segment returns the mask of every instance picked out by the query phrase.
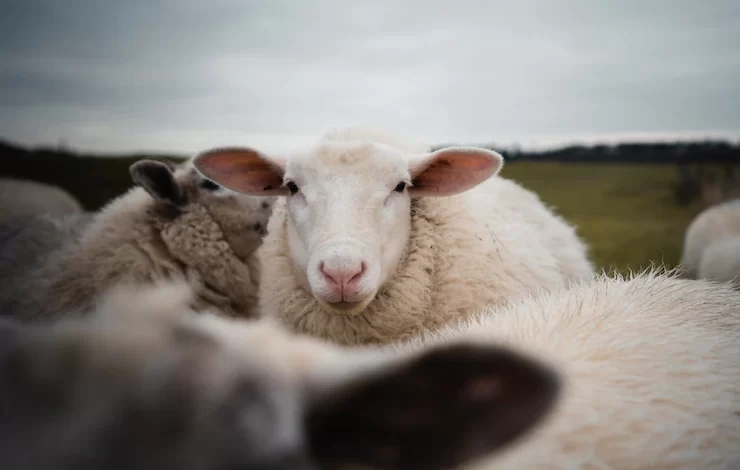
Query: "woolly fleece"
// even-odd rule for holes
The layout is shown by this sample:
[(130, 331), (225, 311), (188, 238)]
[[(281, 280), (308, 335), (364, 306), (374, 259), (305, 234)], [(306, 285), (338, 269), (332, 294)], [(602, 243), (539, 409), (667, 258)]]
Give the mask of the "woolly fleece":
[(722, 282), (729, 281), (734, 281), (735, 286), (740, 290), (740, 234), (738, 236), (715, 242), (706, 247), (702, 255), (700, 263), (698, 267), (698, 278), (713, 280)]
[(681, 265), (687, 277), (696, 278), (699, 274), (699, 265), (705, 252), (710, 245), (731, 238), (740, 236), (740, 199), (735, 199), (708, 208), (699, 213), (692, 221), (685, 232)]

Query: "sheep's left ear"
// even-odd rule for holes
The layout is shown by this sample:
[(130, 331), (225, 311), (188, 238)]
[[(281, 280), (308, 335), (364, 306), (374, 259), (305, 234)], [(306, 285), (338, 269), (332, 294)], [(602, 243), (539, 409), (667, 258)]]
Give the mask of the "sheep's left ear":
[(504, 160), (502, 156), (496, 152), (482, 148), (466, 147), (450, 147), (410, 159), (409, 168), (413, 186), (408, 189), (411, 197), (430, 196), (449, 196), (461, 193), (474, 187), (497, 174), (503, 166)]
[(134, 183), (139, 185), (145, 189), (154, 199), (168, 202), (176, 206), (181, 206), (187, 203), (185, 192), (178, 182), (176, 181), (173, 169), (166, 163), (153, 160), (140, 160), (130, 166), (130, 173)]
[(530, 359), (508, 350), (490, 346), (453, 345), (434, 349), (393, 369), (374, 373), (321, 397), (308, 409), (306, 427), (310, 448), (321, 466), (331, 468), (344, 465), (393, 470), (448, 470), (494, 453), (532, 430), (553, 407), (560, 390), (560, 380), (554, 371)]

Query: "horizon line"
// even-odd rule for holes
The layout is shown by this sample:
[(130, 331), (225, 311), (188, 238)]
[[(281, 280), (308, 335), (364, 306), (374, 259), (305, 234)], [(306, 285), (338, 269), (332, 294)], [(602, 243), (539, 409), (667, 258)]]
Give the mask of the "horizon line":
[[(592, 147), (631, 144), (669, 144), (715, 142), (722, 142), (740, 146), (740, 131), (718, 130), (712, 131), (652, 132), (647, 131), (600, 133), (576, 133), (521, 135), (517, 138), (499, 139), (489, 137), (475, 136), (452, 138), (422, 138), (434, 148), (452, 145), (486, 147), (504, 151), (533, 152), (548, 152), (576, 146)], [(69, 142), (67, 138), (60, 138), (57, 143), (31, 142), (0, 135), (0, 141), (9, 145), (34, 150), (46, 150), (65, 151), (85, 155), (112, 157), (122, 157), (134, 155), (191, 155), (219, 144), (202, 145), (203, 148), (194, 152), (173, 146), (169, 148), (155, 145), (139, 148), (117, 148), (113, 144), (107, 149), (101, 146), (77, 146)], [(274, 151), (282, 151), (312, 144), (320, 135), (294, 134), (261, 134), (239, 133), (240, 137), (236, 141), (253, 142), (244, 144)]]

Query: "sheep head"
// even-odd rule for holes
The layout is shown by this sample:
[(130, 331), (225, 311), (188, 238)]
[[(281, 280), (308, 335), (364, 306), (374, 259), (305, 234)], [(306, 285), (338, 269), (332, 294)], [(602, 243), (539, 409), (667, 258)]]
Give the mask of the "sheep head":
[(417, 197), (443, 197), (455, 195), (471, 189), (499, 172), (504, 159), (494, 151), (478, 148), (454, 147), (430, 152), (424, 147), (403, 146), (353, 135), (349, 138), (325, 138), (312, 148), (285, 156), (272, 156), (251, 148), (221, 148), (202, 153), (193, 159), (194, 167), (206, 177), (233, 190), (246, 194), (285, 197), (287, 241), (293, 262), (301, 282), (326, 309), (339, 315), (355, 315), (361, 313), (391, 276), (402, 259), (410, 237), (411, 217), (411, 199)]
[(191, 162), (174, 168), (163, 162), (151, 160), (140, 160), (129, 167), (133, 181), (149, 193), (156, 203), (154, 212), (166, 223), (181, 217), (184, 212), (193, 214), (206, 212), (216, 224), (223, 236), (237, 255), (243, 259), (252, 254), (262, 243), (262, 238), (266, 233), (267, 222), (271, 214), (274, 198), (255, 197), (232, 191), (203, 176), (194, 169)]

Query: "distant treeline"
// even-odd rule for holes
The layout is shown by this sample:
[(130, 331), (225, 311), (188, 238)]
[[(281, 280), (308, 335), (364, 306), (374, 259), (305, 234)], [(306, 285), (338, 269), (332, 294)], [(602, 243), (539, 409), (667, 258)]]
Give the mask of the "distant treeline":
[[(740, 166), (740, 146), (725, 142), (697, 142), (693, 143), (627, 143), (614, 145), (574, 146), (540, 152), (501, 148), (491, 145), (475, 145), (499, 151), (509, 161), (527, 160), (534, 161), (652, 163), (678, 164), (681, 169), (677, 192), (682, 202), (693, 200), (709, 188), (717, 187), (716, 181), (723, 181), (722, 185), (736, 187), (738, 175), (728, 167)], [(0, 177), (11, 177), (35, 180), (60, 186), (76, 196), (87, 210), (96, 210), (134, 185), (129, 173), (129, 166), (139, 159), (146, 158), (182, 162), (186, 157), (175, 155), (130, 155), (120, 156), (79, 154), (69, 150), (44, 148), (28, 149), (0, 141)], [(715, 178), (713, 174), (696, 170), (696, 164), (729, 164), (722, 178)], [(435, 148), (443, 148), (451, 145), (437, 145)]]
[[(577, 145), (543, 151), (528, 151), (500, 148), (494, 145), (475, 145), (475, 146), (492, 149), (500, 153), (508, 160), (529, 160), (575, 162), (606, 162), (688, 164), (703, 163), (726, 164), (740, 164), (740, 144), (736, 145), (725, 141), (709, 141), (705, 142), (677, 143), (625, 143), (613, 145), (601, 145), (587, 146)], [(434, 148), (442, 148), (452, 146), (453, 144), (438, 145)]]
[(170, 156), (134, 155), (118, 157), (108, 157), (92, 155), (81, 155), (64, 150), (38, 149), (30, 150), (0, 142), (0, 177), (9, 177), (33, 180), (56, 185), (65, 189), (75, 196), (87, 210), (96, 210), (134, 185), (128, 167), (136, 161), (143, 158), (174, 161), (182, 161), (182, 157)]

